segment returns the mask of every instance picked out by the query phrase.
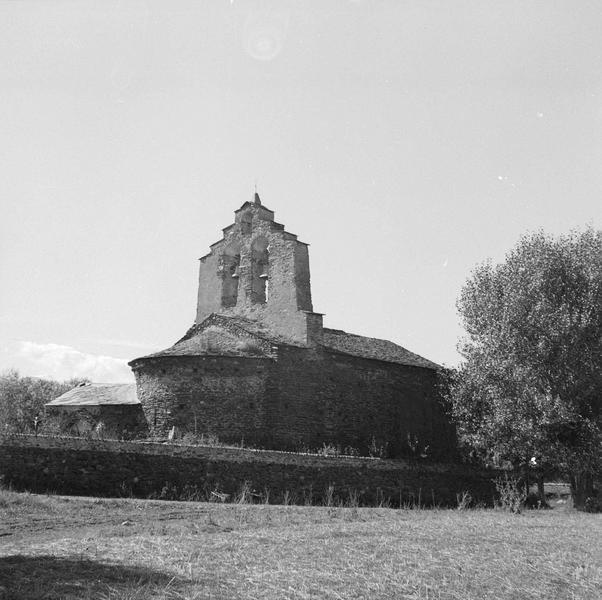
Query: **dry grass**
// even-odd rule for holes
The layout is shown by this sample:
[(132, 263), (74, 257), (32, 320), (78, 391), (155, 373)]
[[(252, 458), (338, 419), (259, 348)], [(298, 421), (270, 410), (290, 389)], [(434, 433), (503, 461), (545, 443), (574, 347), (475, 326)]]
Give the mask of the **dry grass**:
[(65, 599), (251, 599), (475, 599), (593, 599), (602, 597), (602, 516), (575, 513), (568, 510), (533, 511), (518, 515), (492, 510), (398, 510), (332, 506), (316, 507), (162, 502), (157, 501), (66, 498), (0, 492), (0, 598), (20, 600)]

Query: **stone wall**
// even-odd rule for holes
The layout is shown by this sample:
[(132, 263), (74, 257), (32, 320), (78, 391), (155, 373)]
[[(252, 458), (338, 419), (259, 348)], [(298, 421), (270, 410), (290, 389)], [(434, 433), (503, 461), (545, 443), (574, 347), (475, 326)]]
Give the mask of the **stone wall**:
[[(235, 213), (235, 223), (223, 229), (223, 239), (211, 245), (211, 252), (200, 259), (199, 274), (199, 286), (196, 324), (200, 323), (212, 313), (258, 319), (270, 325), (275, 332), (293, 342), (309, 343), (307, 317), (304, 311), (312, 312), (309, 260), (307, 245), (297, 240), (297, 236), (285, 231), (284, 226), (273, 221), (273, 212), (256, 203), (247, 203)], [(257, 261), (259, 248), (266, 251), (265, 274), (266, 280), (258, 281)], [(224, 302), (224, 290), (237, 287), (236, 302)], [(266, 285), (267, 279), (268, 294), (258, 293), (258, 289)], [(234, 260), (238, 267), (235, 272), (227, 267)], [(228, 298), (235, 297), (228, 292)]]
[(476, 502), (491, 504), (494, 496), (493, 472), (479, 472), (459, 464), (428, 464), (417, 461), (398, 461), (345, 457), (330, 457), (228, 448), (178, 446), (173, 444), (106, 441), (75, 438), (56, 438), (37, 436), (0, 436), (0, 475), (6, 484), (36, 492), (50, 491), (67, 494), (105, 496), (131, 495), (143, 497), (159, 493), (166, 484), (173, 489), (182, 490), (187, 486), (205, 492), (209, 498), (213, 490), (235, 496), (245, 482), (263, 498), (268, 489), (270, 503), (282, 503), (286, 492), (300, 503), (310, 498), (315, 503), (322, 503), (329, 485), (334, 487), (335, 496), (346, 500), (350, 493), (357, 495), (360, 505), (374, 505), (386, 498), (395, 506), (413, 503), (455, 505), (458, 496), (467, 490)]
[(47, 431), (59, 431), (72, 435), (82, 435), (87, 432), (96, 431), (100, 428), (106, 437), (120, 439), (129, 439), (147, 437), (149, 431), (145, 416), (140, 405), (125, 404), (121, 405), (47, 406), (44, 426)]
[(437, 374), (433, 370), (335, 354), (322, 350), (312, 350), (289, 347), (280, 347), (276, 364), (270, 372), (267, 391), (270, 398), (267, 430), (271, 432), (273, 447), (293, 449), (301, 443), (313, 449), (329, 443), (345, 448), (350, 446), (365, 455), (371, 451), (382, 449), (384, 455), (395, 457), (426, 455), (430, 459), (451, 458), (455, 456), (456, 441), (454, 430), (444, 413), (437, 387)]
[(396, 457), (424, 455), (430, 459), (453, 458), (456, 446), (454, 432), (440, 404), (435, 371), (428, 369), (347, 356), (315, 348), (302, 348), (280, 345), (273, 357), (192, 356), (167, 356), (140, 360), (134, 367), (139, 394), (151, 432), (165, 436), (173, 425), (180, 430), (217, 435), (222, 442), (235, 443), (244, 440), (247, 445), (284, 450), (317, 449), (324, 444), (353, 449), (363, 455), (381, 451), (383, 456)]
[(143, 368), (134, 368), (139, 396), (151, 433), (164, 437), (174, 425), (181, 433), (187, 432), (216, 435), (221, 441), (232, 443), (244, 442), (251, 445), (261, 445), (265, 443), (265, 380), (272, 361), (266, 358), (210, 356), (178, 356), (147, 360)]

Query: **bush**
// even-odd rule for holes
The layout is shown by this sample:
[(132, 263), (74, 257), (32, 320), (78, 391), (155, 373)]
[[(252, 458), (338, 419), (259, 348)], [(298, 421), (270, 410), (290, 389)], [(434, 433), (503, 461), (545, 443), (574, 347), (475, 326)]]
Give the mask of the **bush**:
[(521, 511), (526, 499), (526, 493), (519, 480), (509, 477), (506, 473), (503, 477), (495, 478), (495, 485), (498, 496), (498, 506), (518, 515)]
[(473, 502), (471, 494), (467, 491), (463, 491), (462, 494), (456, 494), (457, 502), (457, 510), (465, 510), (469, 509)]
[(598, 513), (602, 512), (602, 499), (598, 496), (594, 497), (590, 497), (586, 498), (584, 505), (584, 511), (591, 513)]
[(322, 447), (316, 451), (317, 454), (323, 456), (339, 456), (341, 453), (340, 447), (334, 445), (330, 443), (329, 444), (323, 443)]
[(386, 458), (388, 453), (388, 443), (382, 444), (378, 444), (375, 437), (373, 435), (369, 449), (369, 456), (375, 458)]
[(16, 370), (10, 370), (0, 375), (0, 429), (12, 433), (39, 433), (44, 428), (45, 404), (53, 400), (87, 380), (75, 379), (63, 382), (27, 377), (21, 377)]

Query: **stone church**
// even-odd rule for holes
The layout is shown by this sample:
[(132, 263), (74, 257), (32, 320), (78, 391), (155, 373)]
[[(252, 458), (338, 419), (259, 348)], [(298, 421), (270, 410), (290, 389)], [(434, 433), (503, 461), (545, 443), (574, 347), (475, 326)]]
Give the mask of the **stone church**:
[[(220, 441), (281, 450), (316, 449), (325, 444), (366, 453), (375, 451), (393, 457), (417, 455), (435, 458), (449, 457), (455, 446), (455, 435), (439, 401), (437, 365), (389, 341), (355, 335), (323, 326), (323, 316), (312, 308), (308, 246), (283, 227), (255, 193), (253, 202), (245, 202), (235, 213), (234, 223), (223, 229), (223, 235), (200, 260), (198, 298), (195, 324), (170, 348), (129, 362), (135, 375), (137, 402), (129, 407), (133, 424), (136, 410), (152, 436), (165, 437), (171, 431), (216, 435)], [(87, 394), (88, 404), (99, 394), (77, 388), (50, 404), (49, 408), (77, 407), (78, 397)], [(120, 404), (118, 386), (111, 391), (106, 385), (104, 406), (97, 406), (97, 419)], [(121, 397), (132, 397), (121, 390)]]

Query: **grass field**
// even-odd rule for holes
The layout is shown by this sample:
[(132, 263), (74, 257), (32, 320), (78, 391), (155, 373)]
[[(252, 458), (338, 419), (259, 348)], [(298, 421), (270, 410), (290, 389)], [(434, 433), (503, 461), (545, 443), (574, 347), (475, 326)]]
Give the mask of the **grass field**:
[(381, 508), (314, 507), (167, 502), (143, 500), (76, 498), (23, 494), (0, 490), (0, 599), (175, 599), (393, 599), (573, 599), (594, 600), (602, 598), (602, 515), (579, 514), (563, 507), (545, 511), (530, 511), (515, 515), (497, 510), (396, 510)]

